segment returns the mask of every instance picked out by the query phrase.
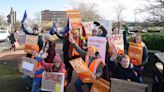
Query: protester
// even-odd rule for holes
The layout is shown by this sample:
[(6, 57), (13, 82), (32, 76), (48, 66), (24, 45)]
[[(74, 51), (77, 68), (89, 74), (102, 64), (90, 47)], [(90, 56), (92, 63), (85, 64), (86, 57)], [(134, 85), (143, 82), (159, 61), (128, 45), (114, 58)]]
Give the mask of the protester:
[[(63, 50), (64, 62), (66, 66), (66, 69), (68, 73), (67, 79), (68, 83), (68, 86), (71, 82), (73, 69), (70, 63), (69, 64), (69, 60), (75, 59), (75, 58), (79, 57), (79, 53), (73, 48), (72, 44), (69, 43), (69, 38), (70, 34), (66, 33), (65, 32), (64, 36), (62, 36), (57, 32), (54, 33), (61, 39), (63, 39)], [(82, 46), (83, 42), (83, 38), (82, 40), (81, 37), (79, 30), (73, 30), (71, 31), (73, 35), (71, 35), (76, 41), (77, 44), (82, 48), (83, 48), (83, 44)], [(82, 29), (82, 34), (84, 38), (85, 36), (85, 32), (83, 27)]]
[(141, 81), (142, 81), (142, 75), (144, 70), (144, 66), (145, 66), (148, 60), (148, 52), (147, 48), (145, 44), (142, 40), (141, 36), (140, 35), (136, 35), (134, 38), (133, 42), (138, 44), (142, 45), (142, 49), (143, 51), (142, 56), (143, 54), (142, 59), (142, 64), (137, 66), (135, 64), (134, 66), (135, 72), (136, 70), (139, 76)]
[(42, 35), (40, 35), (38, 28), (37, 24), (36, 26), (35, 24), (32, 30), (33, 32), (34, 33), (30, 33), (26, 28), (23, 22), (22, 24), (22, 28), (25, 34), (31, 35), (35, 35), (39, 37), (38, 40), (39, 51), (41, 51), (43, 47), (44, 41), (43, 43)]
[[(44, 67), (47, 72), (53, 72), (64, 73), (65, 75), (64, 79), (65, 78), (68, 78), (65, 76), (67, 76), (67, 72), (65, 68), (65, 65), (61, 59), (60, 55), (58, 54), (57, 53), (55, 57), (54, 55), (53, 63), (48, 63), (44, 62), (44, 60), (41, 61), (42, 66)], [(64, 84), (65, 89), (66, 89), (67, 83), (66, 79), (65, 79)]]
[[(69, 40), (70, 42), (77, 51), (78, 53), (79, 51), (80, 56), (84, 58), (85, 58), (85, 62), (89, 69), (92, 73), (92, 74), (95, 79), (101, 77), (102, 73), (103, 63), (102, 65), (102, 60), (98, 57), (95, 56), (95, 55), (97, 51), (95, 47), (93, 46), (89, 46), (87, 52), (83, 50), (76, 44), (75, 40), (74, 40), (71, 36)], [(83, 92), (83, 89), (82, 91), (81, 85), (86, 84), (88, 87), (89, 89), (89, 91), (92, 85), (92, 83), (83, 83), (80, 78), (78, 78), (76, 79), (74, 84), (77, 92)], [(96, 72), (92, 71), (95, 69), (93, 68), (96, 68)]]
[(55, 41), (51, 40), (52, 36), (48, 35), (46, 36), (45, 37), (45, 41), (46, 39), (45, 44), (43, 48), (42, 53), (47, 52), (48, 54), (48, 56), (44, 59), (46, 63), (53, 63), (54, 56), (56, 55), (56, 51), (55, 47), (56, 47)]
[(113, 48), (115, 49), (112, 49), (113, 54), (108, 60), (109, 64), (108, 62), (109, 69), (108, 67), (109, 71), (110, 78), (111, 77), (121, 79), (127, 80), (131, 81), (140, 82), (137, 72), (135, 72), (133, 68), (133, 64), (131, 62), (130, 64), (130, 59), (128, 55), (124, 54), (118, 55), (118, 51), (117, 48)]

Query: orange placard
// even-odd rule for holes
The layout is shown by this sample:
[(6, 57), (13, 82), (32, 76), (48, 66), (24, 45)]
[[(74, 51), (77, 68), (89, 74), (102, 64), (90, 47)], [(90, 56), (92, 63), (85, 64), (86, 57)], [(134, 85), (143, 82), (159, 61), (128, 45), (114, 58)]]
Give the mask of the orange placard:
[(129, 54), (130, 60), (134, 65), (138, 65), (137, 66), (142, 64), (143, 48), (141, 44), (138, 44), (130, 42), (129, 45), (128, 56)]
[(81, 28), (81, 24), (80, 11), (78, 10), (68, 10), (66, 11), (67, 17), (71, 18), (70, 19), (70, 21), (72, 28), (72, 29), (76, 29)]
[(98, 79), (94, 82), (90, 91), (91, 92), (111, 92), (109, 91), (110, 89), (110, 83), (107, 81), (101, 78)]
[(26, 35), (26, 40), (24, 50), (26, 52), (29, 50), (35, 50), (35, 51), (39, 52), (39, 46), (37, 45), (38, 43), (38, 36), (30, 35)]
[(112, 51), (113, 49), (117, 49), (118, 51), (118, 53), (119, 55), (124, 53), (124, 46), (123, 35), (121, 34), (117, 34), (115, 35), (110, 35), (109, 39), (108, 37), (109, 48), (110, 52), (110, 56), (112, 56), (113, 52)]
[(93, 83), (94, 81), (93, 77), (92, 76), (90, 71), (87, 66), (84, 62), (82, 58), (81, 57), (73, 60), (71, 60), (69, 61), (72, 66), (81, 80), (82, 80), (83, 83)]
[(39, 46), (37, 45), (31, 45), (25, 44), (24, 51), (27, 52), (29, 51), (27, 50), (33, 50), (37, 52), (39, 52)]

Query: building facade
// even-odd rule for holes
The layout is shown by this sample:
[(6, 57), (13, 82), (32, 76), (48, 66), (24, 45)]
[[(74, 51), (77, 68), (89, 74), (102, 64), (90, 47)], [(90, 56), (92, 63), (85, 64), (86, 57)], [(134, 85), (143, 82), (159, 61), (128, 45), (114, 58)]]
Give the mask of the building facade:
[(52, 22), (52, 23), (54, 22), (58, 25), (56, 26), (62, 27), (66, 26), (65, 25), (66, 20), (67, 21), (66, 15), (66, 11), (57, 11), (43, 10), (45, 11), (41, 11), (41, 20), (42, 24), (44, 22)]

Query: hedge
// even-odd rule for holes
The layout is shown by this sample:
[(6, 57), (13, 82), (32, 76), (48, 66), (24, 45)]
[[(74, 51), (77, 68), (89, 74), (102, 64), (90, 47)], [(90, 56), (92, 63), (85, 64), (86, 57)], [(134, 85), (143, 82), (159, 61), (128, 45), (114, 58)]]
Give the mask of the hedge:
[(149, 50), (158, 50), (164, 52), (164, 32), (159, 32), (161, 33), (146, 33), (142, 34), (143, 43), (144, 41), (146, 45)]

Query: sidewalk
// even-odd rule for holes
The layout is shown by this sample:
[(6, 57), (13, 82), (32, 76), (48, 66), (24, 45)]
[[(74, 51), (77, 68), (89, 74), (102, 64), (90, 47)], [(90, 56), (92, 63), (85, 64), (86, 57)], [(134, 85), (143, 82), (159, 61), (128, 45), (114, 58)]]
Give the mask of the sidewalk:
[(0, 52), (0, 58), (5, 56), (8, 55), (14, 55), (25, 54), (24, 50), (17, 50), (15, 51), (8, 51)]

